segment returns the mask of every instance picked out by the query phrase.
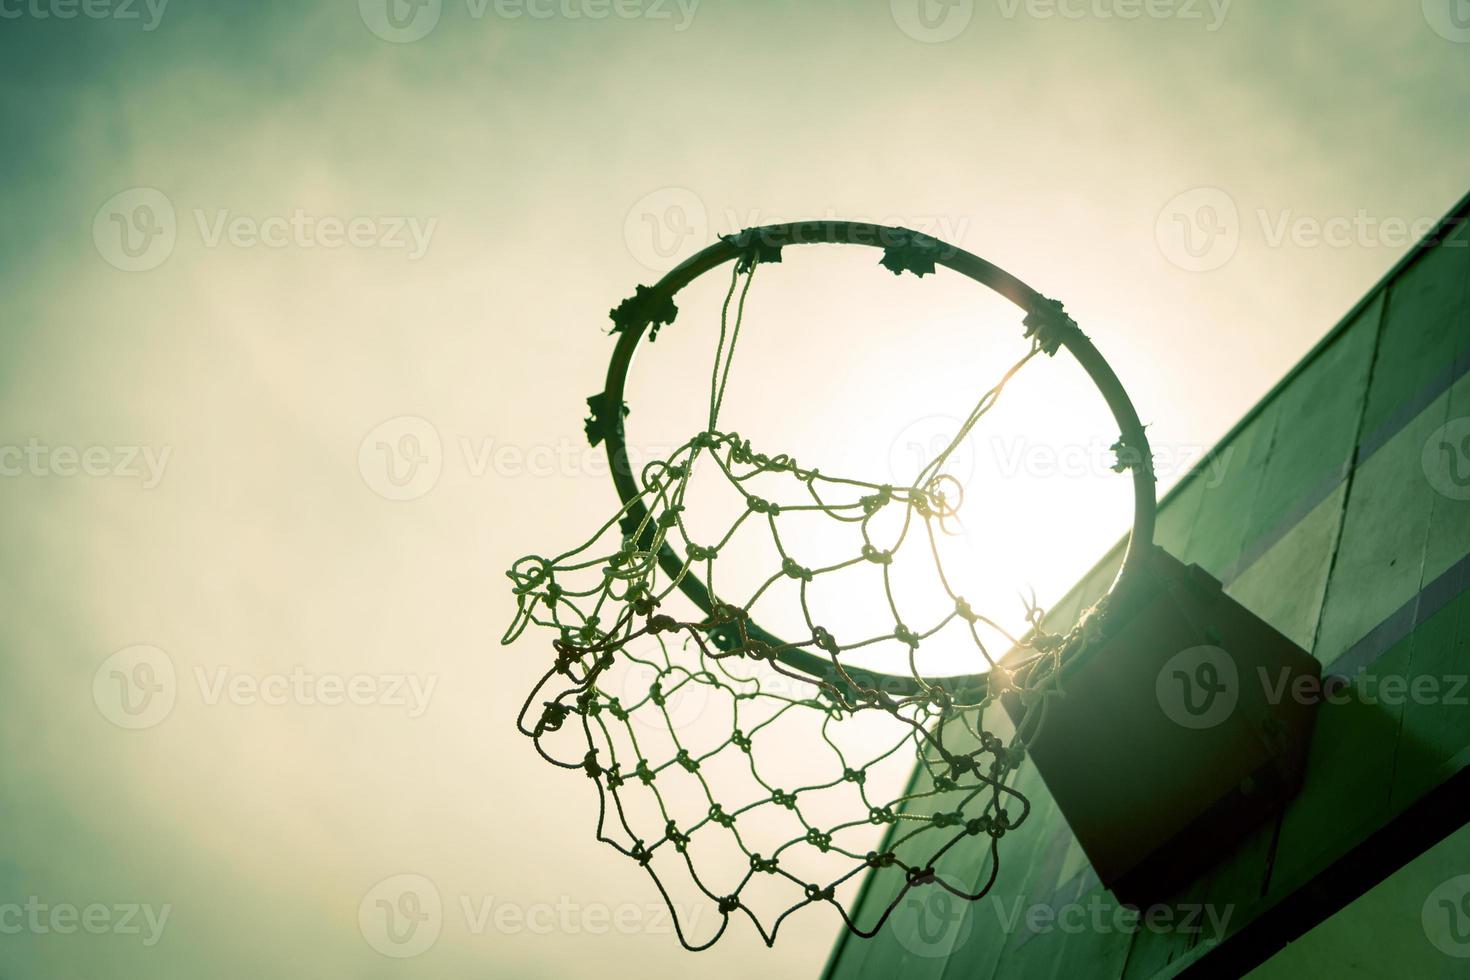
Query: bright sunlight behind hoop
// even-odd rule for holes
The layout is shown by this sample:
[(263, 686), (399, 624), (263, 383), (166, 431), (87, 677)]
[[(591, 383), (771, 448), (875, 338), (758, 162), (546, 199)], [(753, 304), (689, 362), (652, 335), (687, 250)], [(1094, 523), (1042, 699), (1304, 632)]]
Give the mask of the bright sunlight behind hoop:
[[(780, 263), (760, 265), (749, 299), (721, 420), (762, 453), (785, 453), (823, 472), (905, 487), (951, 441), (978, 398), (1027, 352), (1020, 309), (986, 288), (943, 268), (921, 278), (883, 269), (878, 250), (833, 246), (787, 247)], [(1013, 377), (996, 403), (948, 458), (944, 470), (964, 490), (963, 506), (937, 544), (955, 587), (978, 611), (1018, 637), (1028, 628), (1022, 594), (1048, 608), (1129, 528), (1131, 489), (1128, 475), (1111, 471), (1116, 428), (1104, 399), (1065, 349), (1053, 357), (1037, 356)], [(629, 375), (627, 434), (635, 465), (664, 455), (700, 426), (708, 388), (707, 365), (719, 335), (719, 311), (729, 281), (722, 274), (699, 278), (678, 294), (679, 318), (642, 349)], [(867, 618), (877, 627), (886, 608), (879, 581), (854, 572), (817, 599), (820, 616), (860, 631)], [(736, 541), (722, 553), (721, 593), (740, 598), (754, 590), (769, 572), (771, 554), (757, 541)], [(934, 641), (921, 649), (920, 666), (929, 677), (981, 673), (988, 666), (973, 648)], [(813, 522), (790, 536), (808, 564), (843, 553), (842, 528)], [(759, 623), (779, 636), (808, 633), (796, 604), (771, 601), (754, 610)], [(902, 672), (891, 651), (856, 649), (843, 654), (853, 666)], [(910, 572), (911, 602), (923, 603), (938, 594)], [(705, 501), (706, 514), (729, 517)]]

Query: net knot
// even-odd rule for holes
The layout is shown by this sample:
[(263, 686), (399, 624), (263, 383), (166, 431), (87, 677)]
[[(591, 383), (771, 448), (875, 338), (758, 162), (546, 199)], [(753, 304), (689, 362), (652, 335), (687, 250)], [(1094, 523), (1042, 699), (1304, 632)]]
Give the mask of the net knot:
[(728, 895), (718, 899), (718, 911), (723, 915), (727, 916), (740, 908), (740, 899), (735, 895)]
[(657, 635), (661, 633), (675, 631), (680, 627), (678, 623), (673, 617), (663, 614), (650, 617), (648, 623), (648, 632), (653, 635)]
[(759, 661), (771, 661), (775, 659), (773, 649), (767, 644), (759, 640), (751, 639), (741, 648), (741, 652), (751, 660)]
[(962, 619), (969, 623), (974, 624), (979, 618), (965, 598), (956, 596), (955, 608), (956, 614)]
[(875, 494), (861, 496), (859, 501), (861, 508), (866, 515), (870, 516), (888, 504), (893, 499), (893, 488), (889, 485), (881, 485)]
[(780, 858), (774, 857), (767, 859), (762, 857), (759, 853), (751, 854), (750, 861), (750, 868), (755, 871), (772, 874), (776, 873)]
[(665, 832), (665, 836), (672, 844), (677, 852), (684, 853), (690, 840), (689, 836), (682, 834), (673, 820), (669, 820), (666, 825)]
[(940, 473), (928, 482), (922, 495), (916, 501), (916, 506), (922, 504), (926, 514), (930, 514), (943, 518), (955, 516), (963, 504), (964, 493), (962, 484), (954, 477), (948, 474)]
[(885, 550), (881, 550), (870, 544), (863, 544), (861, 554), (865, 560), (881, 565), (890, 565), (892, 561), (892, 552)]
[(542, 716), (538, 725), (538, 730), (546, 732), (554, 732), (560, 730), (564, 721), (570, 713), (570, 708), (558, 702), (545, 702)]
[[(533, 592), (541, 583), (552, 579), (553, 572), (551, 564), (544, 559), (536, 556), (528, 556), (516, 562), (506, 574), (513, 582), (513, 594), (520, 596)], [(522, 569), (523, 564), (532, 566), (528, 569)]]
[(791, 578), (810, 583), (813, 579), (813, 574), (812, 570), (804, 567), (791, 558), (784, 558), (782, 564), (782, 570), (785, 575)]
[(894, 638), (910, 647), (912, 649), (917, 649), (920, 644), (919, 637), (910, 630), (904, 624), (900, 623), (895, 625), (894, 632)]
[(747, 498), (747, 506), (752, 512), (777, 516), (781, 513), (780, 505), (756, 496), (751, 496)]
[(814, 884), (806, 884), (804, 891), (808, 901), (818, 901), (820, 900), (829, 901), (833, 899), (834, 890), (832, 886), (822, 888)]
[(839, 652), (839, 646), (836, 640), (829, 631), (822, 627), (818, 626), (813, 629), (813, 642), (820, 649), (834, 655)]
[(937, 877), (935, 870), (932, 866), (922, 868), (916, 867), (907, 869), (905, 873), (908, 885), (916, 886), (933, 884)]

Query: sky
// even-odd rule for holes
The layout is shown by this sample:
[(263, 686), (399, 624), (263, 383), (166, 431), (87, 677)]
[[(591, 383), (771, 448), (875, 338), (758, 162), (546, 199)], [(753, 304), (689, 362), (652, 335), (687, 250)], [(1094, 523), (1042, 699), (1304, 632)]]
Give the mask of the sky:
[[(570, 548), (610, 516), (618, 502), (581, 423), (606, 368), (608, 308), (720, 233), (800, 217), (843, 217), (914, 226), (988, 258), (1065, 303), (1125, 382), (1161, 458), (1161, 489), (1229, 429), (1467, 189), (1470, 140), (1460, 105), (1470, 79), (1470, 28), (1451, 3), (1368, 4), (1090, 0), (825, 2), (449, 0), (294, 3), (0, 0), (0, 217), (0, 575), (7, 613), (0, 620), (0, 976), (678, 976), (815, 975), (836, 938), (836, 917), (809, 916), (768, 951), (742, 926), (696, 960), (679, 949), (642, 873), (591, 839), (593, 799), (584, 779), (541, 763), (512, 721), (550, 654), (543, 636), (499, 645), (515, 608), (503, 572), (517, 556)], [(760, 272), (726, 417), (765, 445), (882, 480), (965, 411), (1019, 344), (1019, 319), (963, 282), (891, 278), (864, 255), (811, 254)], [(981, 564), (1054, 600), (1127, 528), (1127, 509), (1092, 449), (1112, 431), (1074, 366), (1048, 361), (968, 454), (967, 490), (1016, 535), (976, 545)], [(709, 291), (638, 358), (630, 386), (630, 440), (652, 451), (697, 430), (718, 312)]]

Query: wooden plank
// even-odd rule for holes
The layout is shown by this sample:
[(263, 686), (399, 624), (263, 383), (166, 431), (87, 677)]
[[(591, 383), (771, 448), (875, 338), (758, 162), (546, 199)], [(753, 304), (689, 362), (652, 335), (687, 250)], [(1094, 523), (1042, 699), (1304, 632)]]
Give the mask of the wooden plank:
[(1156, 542), (1172, 554), (1181, 556), (1187, 545), (1188, 537), (1196, 520), (1205, 489), (1216, 477), (1215, 463), (1216, 457), (1213, 452), (1207, 455), (1202, 465), (1203, 469), (1188, 477), (1161, 502), (1156, 527)]
[(1446, 955), (1460, 946), (1450, 935), (1436, 933), (1432, 938), (1426, 933), (1423, 915), (1429, 902), (1446, 881), (1470, 866), (1470, 824), (1410, 862), (1346, 907), (1286, 947), (1272, 959), (1246, 975), (1251, 980), (1298, 980), (1303, 977), (1327, 977), (1372, 980), (1383, 976), (1450, 979), (1465, 976), (1465, 961)]
[[(1054, 980), (1072, 980), (1079, 977), (1122, 977), (1134, 934), (1128, 921), (1119, 919), (1115, 914), (1120, 908), (1115, 898), (1098, 883), (1086, 892), (1060, 904), (1055, 910), (1059, 918), (1052, 930), (1037, 938), (1046, 940), (1046, 946), (1052, 954), (1048, 961), (1038, 964), (1043, 968), (1034, 974)], [(1041, 941), (1033, 944), (1041, 948)]]
[(1341, 483), (1273, 546), (1237, 575), (1226, 587), (1227, 593), (1307, 651), (1312, 650), (1317, 632), (1326, 592), (1329, 571), (1341, 528), (1346, 486)]
[(1410, 266), (1389, 286), (1383, 334), (1378, 347), (1363, 429), (1363, 444), (1371, 451), (1383, 438), (1383, 433), (1394, 430), (1404, 414), (1415, 415), (1424, 407), (1419, 400), (1428, 383), (1439, 375), (1470, 340), (1465, 331), (1466, 292), (1470, 285), (1470, 250), (1465, 239), (1470, 229), (1462, 225), (1452, 240), (1458, 247), (1439, 247), (1422, 250)]
[[(1449, 459), (1436, 450), (1444, 446), (1445, 432), (1436, 431), (1424, 446), (1424, 478), (1435, 490), (1421, 588), (1421, 599), (1416, 615), (1417, 626), (1410, 667), (1410, 683), (1421, 685), (1405, 706), (1400, 751), (1395, 770), (1393, 794), (1396, 805), (1405, 805), (1451, 774), (1470, 745), (1470, 692), (1463, 681), (1470, 669), (1470, 557), (1470, 487), (1459, 487)], [(1470, 380), (1467, 376), (1448, 392), (1446, 413), (1452, 435), (1470, 431)], [(1470, 459), (1459, 457), (1456, 463), (1470, 463)]]
[(1442, 577), (1458, 594), (1426, 619), (1414, 634), (1406, 677), (1401, 729), (1394, 764), (1390, 804), (1396, 810), (1405, 807), (1463, 767), (1470, 756), (1470, 685), (1466, 681), (1470, 650), (1470, 562)]
[[(1466, 373), (1447, 392), (1443, 426), (1430, 433), (1421, 448), (1421, 472), (1416, 475), (1426, 481), (1433, 491), (1428, 547), (1426, 552), (1423, 585), (1427, 586), (1460, 562), (1470, 550), (1470, 481), (1470, 455), (1465, 454), (1465, 439), (1470, 436), (1470, 373)], [(1470, 309), (1467, 309), (1466, 337), (1470, 337)], [(1470, 351), (1463, 360), (1470, 363)]]
[[(1282, 823), (1267, 893), (1274, 896), (1302, 886), (1312, 876), (1371, 833), (1390, 816), (1392, 771), (1403, 706), (1383, 703), (1376, 698), (1352, 697), (1320, 705), (1302, 791), (1291, 804)], [(1402, 676), (1408, 667), (1410, 638), (1403, 639), (1367, 668), (1356, 682), (1360, 691), (1373, 690), (1383, 676)]]
[(1351, 464), (1364, 405), (1382, 305), (1381, 300), (1366, 307), (1279, 398), (1280, 412), (1247, 528), (1245, 549), (1237, 568), (1248, 567), (1342, 483)]
[(1321, 627), (1313, 652), (1326, 667), (1330, 665), (1381, 623), (1414, 600), (1420, 588), (1435, 493), (1422, 475), (1421, 457), (1424, 440), (1444, 422), (1445, 400), (1440, 398), (1358, 465), (1348, 492), (1341, 540), (1327, 589)]
[[(972, 905), (971, 933), (967, 941), (947, 963), (942, 977), (975, 980), (1008, 975), (998, 970), (999, 964), (1018, 939), (1010, 922), (1015, 907), (1024, 905), (1039, 876), (1045, 874), (1046, 856), (1059, 832), (1065, 832), (1065, 827), (1034, 766), (1026, 765), (1018, 776), (1017, 788), (1031, 799), (1034, 808), (1022, 828), (1002, 839), (1000, 875), (990, 895)], [(983, 862), (976, 860), (966, 884), (978, 888)]]
[(1245, 545), (1249, 517), (1262, 481), (1264, 463), (1269, 454), (1279, 408), (1274, 404), (1267, 407), (1229, 442), (1218, 450), (1227, 460), (1218, 482), (1207, 481), (1201, 486), (1198, 512), (1177, 557), (1186, 562), (1198, 564), (1212, 575), (1223, 580), (1235, 565)]

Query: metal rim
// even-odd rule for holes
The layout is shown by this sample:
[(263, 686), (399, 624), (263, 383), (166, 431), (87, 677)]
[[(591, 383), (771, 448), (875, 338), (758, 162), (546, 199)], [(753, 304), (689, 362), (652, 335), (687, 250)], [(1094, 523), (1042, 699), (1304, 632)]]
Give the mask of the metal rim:
[[(786, 223), (755, 228), (718, 240), (675, 267), (650, 288), (650, 299), (670, 299), (693, 280), (746, 253), (752, 243), (770, 246), (837, 244), (860, 245), (886, 249), (919, 240), (932, 244), (934, 262), (993, 290), (1030, 315), (1043, 315), (1059, 306), (1007, 271), (963, 249), (907, 229), (861, 222), (825, 220)], [(1119, 427), (1121, 441), (1143, 465), (1131, 466), (1134, 492), (1133, 520), (1122, 565), (1108, 592), (1109, 597), (1128, 591), (1139, 577), (1153, 542), (1157, 504), (1147, 436), (1125, 388), (1090, 339), (1075, 328), (1058, 333), (1059, 344), (1073, 355), (1102, 395)], [(603, 396), (607, 405), (621, 407), (633, 358), (648, 325), (637, 322), (620, 331), (608, 370)], [(625, 429), (620, 419), (606, 434), (606, 446), (613, 482), (625, 506), (631, 502), (630, 514), (642, 519), (638, 483), (627, 458)], [(856, 682), (896, 695), (920, 693), (918, 682), (911, 676), (847, 668)], [(787, 649), (778, 654), (783, 664), (818, 678), (832, 680), (832, 664), (825, 658), (800, 649)], [(982, 693), (986, 687), (986, 673), (925, 679), (955, 692)], [(711, 614), (712, 601), (703, 583), (694, 576), (683, 576), (679, 589), (705, 613)], [(684, 563), (666, 546), (659, 556), (660, 566), (675, 577)], [(778, 648), (785, 643), (751, 622), (750, 634)]]

